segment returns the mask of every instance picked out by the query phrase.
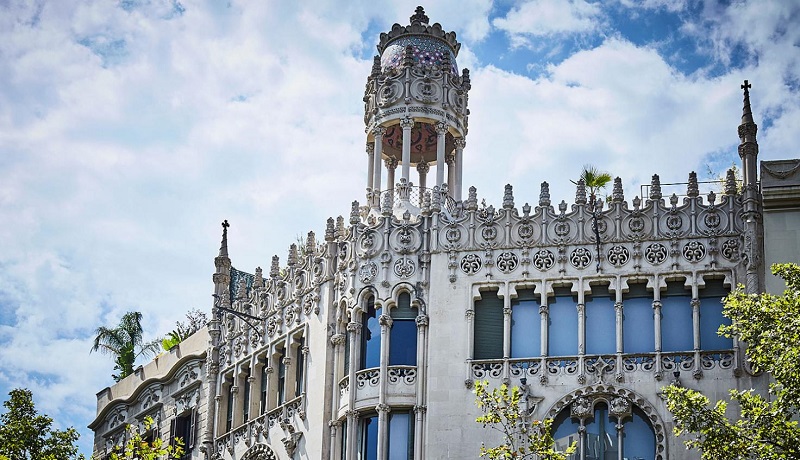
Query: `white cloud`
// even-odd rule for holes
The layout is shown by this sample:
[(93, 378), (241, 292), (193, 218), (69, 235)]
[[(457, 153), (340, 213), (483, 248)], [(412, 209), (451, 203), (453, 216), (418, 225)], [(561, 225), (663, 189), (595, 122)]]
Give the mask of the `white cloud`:
[(599, 21), (602, 17), (602, 11), (599, 4), (578, 0), (561, 1), (557, 0), (530, 0), (512, 8), (505, 17), (495, 18), (492, 23), (495, 27), (506, 32), (509, 36), (513, 46), (530, 46), (532, 37), (549, 36), (559, 34), (586, 33), (597, 31), (599, 25)]

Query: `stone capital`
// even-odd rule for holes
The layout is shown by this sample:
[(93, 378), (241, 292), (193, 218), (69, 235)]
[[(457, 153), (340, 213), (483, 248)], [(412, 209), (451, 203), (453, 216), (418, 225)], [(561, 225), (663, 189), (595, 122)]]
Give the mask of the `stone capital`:
[(414, 125), (414, 121), (412, 117), (407, 116), (400, 120), (400, 125), (402, 129), (411, 129)]

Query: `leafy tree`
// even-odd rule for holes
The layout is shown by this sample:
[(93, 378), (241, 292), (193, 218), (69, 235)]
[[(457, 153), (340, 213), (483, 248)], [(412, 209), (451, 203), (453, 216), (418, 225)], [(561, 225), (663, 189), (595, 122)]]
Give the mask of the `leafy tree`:
[(158, 341), (143, 342), (143, 330), (141, 324), (142, 314), (138, 312), (129, 312), (124, 314), (118, 326), (112, 328), (104, 327), (97, 327), (96, 336), (91, 351), (97, 351), (114, 356), (115, 360), (115, 370), (120, 370), (119, 374), (112, 374), (113, 379), (118, 382), (134, 372), (134, 365), (137, 358), (141, 357), (148, 358), (155, 355), (160, 348)]
[(135, 425), (129, 424), (125, 427), (128, 432), (128, 439), (123, 446), (116, 446), (111, 453), (111, 460), (156, 460), (164, 458), (180, 458), (183, 454), (183, 443), (180, 438), (176, 439), (175, 445), (171, 445), (167, 442), (155, 436), (152, 440), (148, 439), (147, 433), (152, 429), (155, 423), (151, 417), (146, 417), (143, 422), (143, 426), (141, 432)]
[(164, 351), (168, 351), (174, 347), (206, 325), (208, 321), (205, 313), (197, 309), (193, 309), (186, 313), (186, 322), (180, 321), (176, 322), (176, 329), (168, 333), (166, 337), (160, 342)]
[(483, 414), (475, 420), (486, 428), (490, 428), (500, 432), (503, 437), (502, 443), (494, 447), (481, 446), (480, 455), (491, 460), (506, 459), (516, 459), (565, 460), (577, 450), (574, 444), (563, 452), (556, 451), (551, 431), (552, 419), (527, 421), (527, 415), (521, 406), (522, 392), (519, 387), (509, 387), (505, 383), (489, 392), (488, 381), (479, 381), (475, 383), (476, 404), (481, 410)]
[(610, 174), (606, 172), (600, 171), (595, 167), (591, 165), (584, 165), (580, 175), (580, 179), (583, 180), (589, 192), (591, 205), (594, 206), (596, 201), (596, 196), (599, 191), (605, 189), (608, 183), (612, 181), (612, 178)]
[(77, 431), (71, 427), (64, 430), (52, 429), (53, 419), (36, 411), (32, 397), (32, 391), (25, 389), (14, 389), (9, 394), (10, 398), (2, 404), (7, 409), (0, 417), (0, 460), (51, 460), (84, 459), (83, 455), (78, 455), (78, 448), (75, 444), (79, 437)]
[(673, 385), (664, 389), (668, 408), (674, 417), (676, 434), (690, 436), (685, 445), (701, 450), (702, 459), (800, 459), (800, 430), (797, 418), (800, 407), (800, 266), (793, 264), (777, 264), (772, 266), (772, 273), (786, 280), (787, 288), (781, 297), (768, 294), (745, 294), (741, 286), (724, 300), (724, 314), (731, 319), (731, 325), (720, 327), (720, 333), (728, 337), (736, 336), (748, 345), (748, 357), (754, 369), (770, 373), (775, 380), (770, 386), (768, 399), (750, 390), (730, 392), (731, 399), (740, 406), (741, 414), (739, 420), (731, 421), (726, 416), (727, 401), (719, 401), (711, 408), (708, 398), (699, 392)]

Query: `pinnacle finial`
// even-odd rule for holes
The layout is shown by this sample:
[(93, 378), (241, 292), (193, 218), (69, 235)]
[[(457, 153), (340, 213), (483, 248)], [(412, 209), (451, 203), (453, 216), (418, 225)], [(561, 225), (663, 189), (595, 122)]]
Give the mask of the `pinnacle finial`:
[(219, 257), (228, 257), (227, 236), (227, 230), (230, 225), (226, 219), (222, 223), (223, 231), (221, 245), (219, 253)]
[(750, 100), (749, 90), (752, 86), (748, 80), (744, 80), (744, 82), (741, 86), (741, 90), (742, 88), (744, 93), (743, 98), (743, 106), (742, 123), (752, 123), (753, 121)]
[(427, 24), (429, 23), (429, 19), (424, 10), (423, 6), (417, 6), (415, 10), (415, 14), (410, 17), (411, 24), (418, 23)]

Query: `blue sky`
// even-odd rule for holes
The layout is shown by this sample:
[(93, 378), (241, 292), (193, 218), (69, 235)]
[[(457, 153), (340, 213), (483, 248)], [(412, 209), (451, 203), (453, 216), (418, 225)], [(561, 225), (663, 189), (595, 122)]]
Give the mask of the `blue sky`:
[[(39, 408), (54, 417), (59, 425), (80, 428), (82, 450), (90, 452), (91, 434), (85, 427), (94, 417), (95, 393), (111, 383), (112, 359), (89, 353), (94, 328), (114, 324), (125, 311), (142, 310), (148, 339), (164, 335), (191, 307), (210, 311), (213, 267), (223, 218), (231, 221), (230, 248), (234, 266), (245, 271), (268, 266), (273, 253), (285, 260), (288, 245), (311, 229), (322, 235), (326, 217), (349, 213), (351, 200), (363, 200), (366, 183), (362, 95), (378, 36), (395, 22), (407, 24), (417, 2), (347, 1), (265, 2), (200, 0), (46, 1), (0, 0), (0, 351), (0, 394), (20, 385), (33, 390)], [(430, 20), (457, 32), (462, 45), (458, 66), (471, 69), (470, 126), (465, 153), (464, 183), (477, 186), (479, 197), (499, 206), (504, 184), (512, 183), (518, 205), (538, 202), (540, 182), (548, 180), (554, 203), (574, 198), (572, 183), (582, 164), (592, 163), (622, 178), (628, 200), (657, 172), (664, 182), (683, 182), (693, 169), (704, 179), (709, 166), (715, 175), (738, 160), (736, 129), (741, 117), (741, 81), (750, 79), (761, 159), (796, 158), (800, 141), (800, 7), (799, 1), (715, 2), (655, 0), (602, 2), (541, 0), (529, 1), (443, 0), (424, 4)]]

